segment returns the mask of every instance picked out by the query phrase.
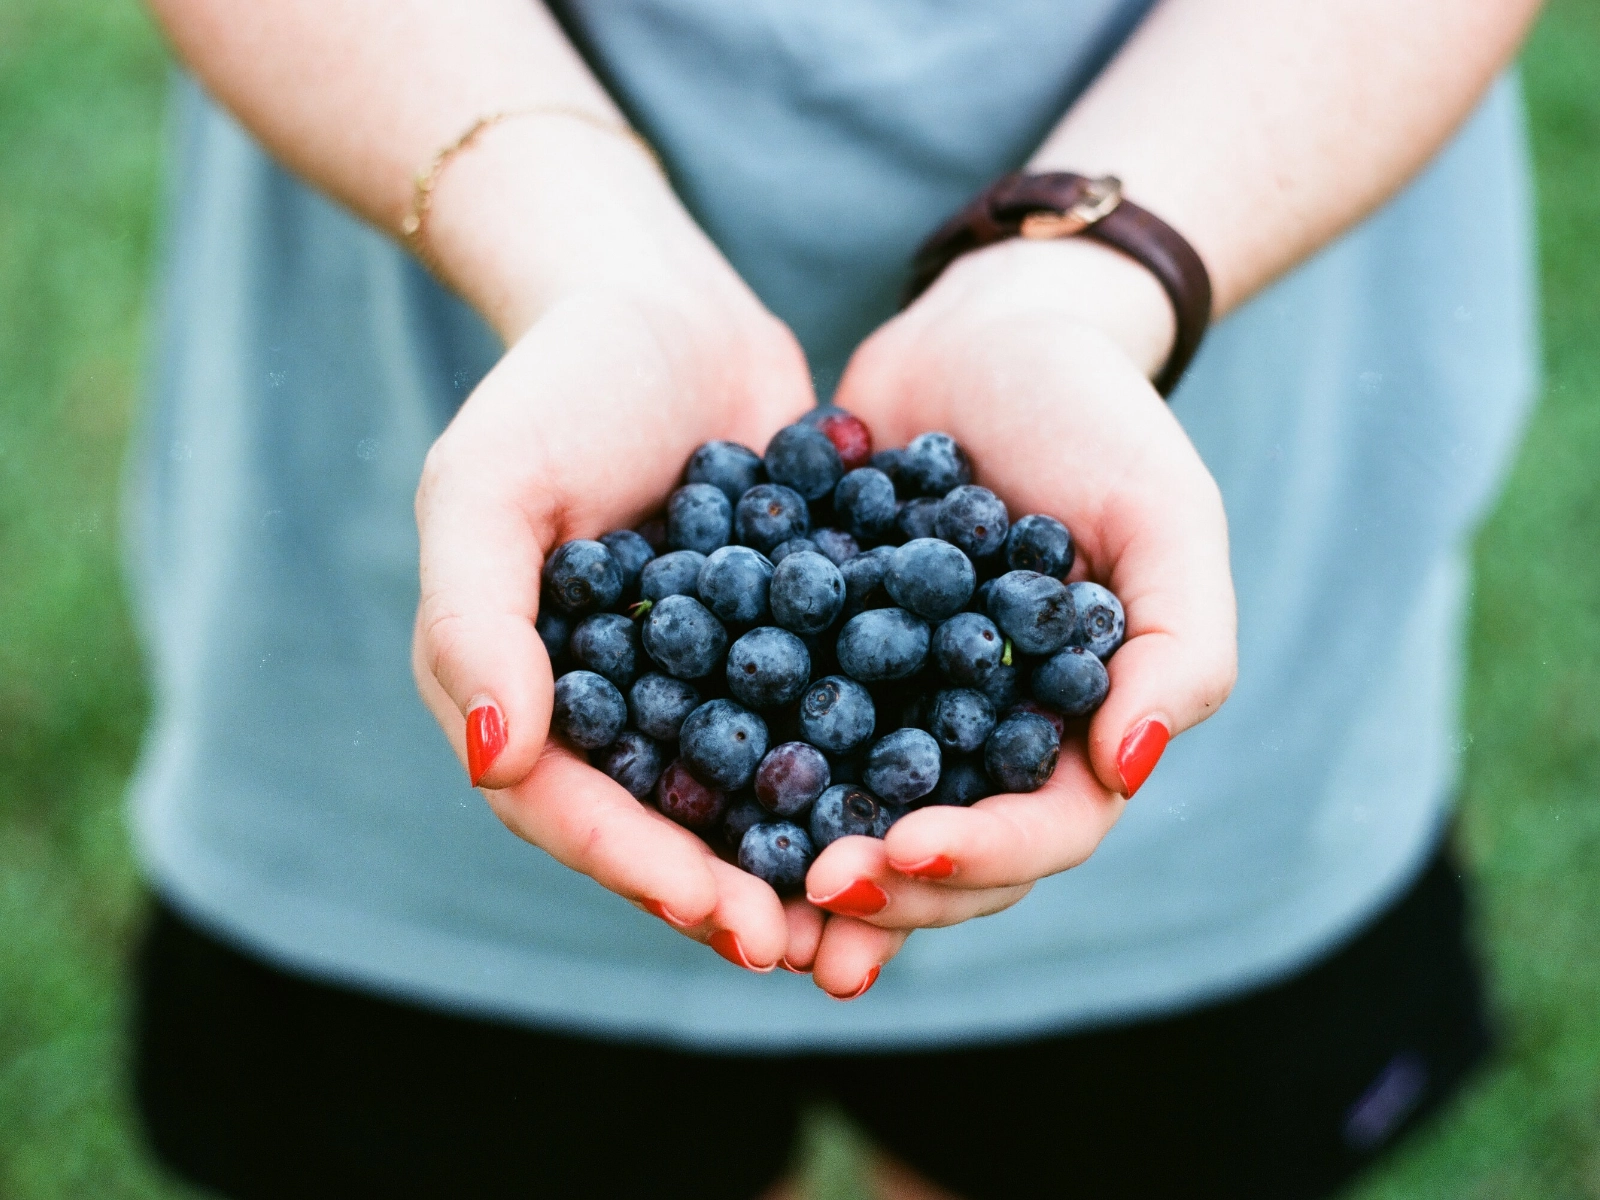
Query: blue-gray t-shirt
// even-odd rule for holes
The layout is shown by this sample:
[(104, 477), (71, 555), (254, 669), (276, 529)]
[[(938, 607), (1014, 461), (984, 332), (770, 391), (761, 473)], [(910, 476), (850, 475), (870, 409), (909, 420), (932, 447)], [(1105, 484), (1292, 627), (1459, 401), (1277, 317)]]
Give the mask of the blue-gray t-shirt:
[[(136, 585), (155, 678), (157, 709), (132, 795), (136, 835), (147, 870), (165, 897), (221, 935), (291, 968), (425, 1003), (561, 1028), (714, 1047), (887, 1046), (998, 1038), (1167, 1011), (1283, 976), (1338, 943), (1408, 884), (1439, 837), (1453, 789), (1465, 541), (1499, 478), (1535, 383), (1525, 158), (1515, 85), (1503, 81), (1435, 162), (1387, 207), (1218, 326), (1173, 405), (1221, 487), (1230, 519), (1240, 618), (1240, 683), (1219, 716), (1179, 739), (1096, 855), (1000, 915), (914, 936), (868, 996), (839, 1006), (803, 978), (740, 972), (505, 831), (474, 792), (414, 690), (407, 663), (418, 576), (411, 500), (425, 450), (499, 352), (486, 327), (391, 243), (289, 176), (191, 84), (181, 85), (169, 263), (151, 407), (130, 493)], [(563, 7), (568, 29), (664, 157), (691, 210), (765, 302), (797, 332), (826, 391), (854, 345), (891, 313), (909, 255), (923, 234), (996, 174), (1017, 167), (1145, 13), (1144, 0), (1058, 5), (1023, 2), (611, 0)]]

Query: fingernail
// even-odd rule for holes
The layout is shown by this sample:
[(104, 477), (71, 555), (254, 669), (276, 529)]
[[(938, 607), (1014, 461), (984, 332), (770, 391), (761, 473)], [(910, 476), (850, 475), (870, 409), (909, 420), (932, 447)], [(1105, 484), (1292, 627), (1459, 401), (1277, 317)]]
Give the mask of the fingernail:
[(504, 748), (507, 740), (505, 725), (500, 710), (492, 704), (484, 704), (470, 709), (466, 719), (466, 740), (469, 776), (473, 786), (477, 786)]
[(673, 914), (659, 900), (649, 899), (641, 902), (643, 907), (653, 915), (673, 926), (680, 929), (686, 928), (693, 923), (682, 919)]
[(710, 937), (710, 945), (721, 957), (738, 966), (757, 973), (767, 973), (774, 969), (775, 964), (764, 967), (757, 966), (748, 959), (736, 935), (732, 931), (719, 930)]
[(1125, 736), (1118, 751), (1117, 768), (1123, 783), (1124, 794), (1130, 797), (1142, 786), (1154, 769), (1170, 739), (1170, 732), (1165, 724), (1154, 718), (1147, 718), (1132, 728)]
[(860, 986), (852, 993), (845, 995), (838, 995), (830, 992), (826, 993), (832, 998), (839, 1001), (848, 1001), (856, 999), (865, 994), (875, 983), (881, 971), (881, 965), (875, 965), (869, 971)]
[(950, 878), (955, 872), (955, 865), (949, 857), (939, 854), (914, 864), (903, 866), (894, 866), (896, 870), (902, 874), (920, 879), (939, 880)]
[(788, 961), (785, 956), (779, 960), (778, 966), (788, 972), (801, 975), (809, 974), (807, 970), (793, 966)]
[(814, 905), (836, 914), (857, 917), (870, 916), (882, 911), (889, 904), (889, 896), (884, 890), (868, 880), (858, 879), (842, 890), (829, 897), (819, 899), (807, 898)]

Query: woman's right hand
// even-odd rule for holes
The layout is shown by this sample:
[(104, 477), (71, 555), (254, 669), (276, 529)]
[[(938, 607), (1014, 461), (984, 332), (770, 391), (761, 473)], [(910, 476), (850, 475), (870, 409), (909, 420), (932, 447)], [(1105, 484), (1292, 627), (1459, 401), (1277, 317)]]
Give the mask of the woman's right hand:
[(466, 765), (468, 713), (487, 707), (497, 711), (506, 740), (476, 781), (510, 831), (743, 966), (769, 970), (786, 954), (789, 919), (819, 924), (816, 914), (796, 904), (791, 918), (767, 884), (720, 860), (699, 838), (644, 805), (573, 750), (548, 737), (553, 699), (552, 666), (535, 628), (544, 558), (561, 543), (633, 526), (659, 508), (695, 447), (714, 438), (757, 447), (814, 403), (809, 372), (796, 339), (757, 300), (696, 230), (672, 229), (672, 245), (634, 270), (602, 270), (544, 275), (535, 316), (465, 403), (427, 456), (416, 501), (421, 547), (421, 592), (414, 633), (413, 664), (419, 690)]

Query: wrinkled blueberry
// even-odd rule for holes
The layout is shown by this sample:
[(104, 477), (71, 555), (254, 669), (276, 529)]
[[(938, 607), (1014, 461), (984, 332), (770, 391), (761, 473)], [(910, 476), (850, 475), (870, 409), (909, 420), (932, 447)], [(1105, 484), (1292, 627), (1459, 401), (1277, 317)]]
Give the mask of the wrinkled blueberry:
[(813, 530), (811, 537), (817, 551), (838, 567), (861, 554), (860, 547), (855, 538), (842, 530), (826, 527)]
[(821, 406), (806, 415), (801, 423), (817, 429), (830, 439), (847, 471), (866, 465), (872, 456), (872, 437), (869, 429), (859, 418), (845, 410), (829, 404)]
[(936, 538), (919, 538), (906, 543), (894, 551), (885, 580), (886, 589), (899, 606), (928, 620), (942, 621), (959, 612), (969, 599), (976, 585), (975, 573), (971, 562), (964, 553), (949, 543)]
[(932, 637), (932, 653), (939, 668), (950, 681), (962, 687), (980, 688), (1000, 666), (1004, 647), (1003, 636), (992, 621), (979, 613), (963, 612), (956, 614), (938, 626)]
[(895, 530), (898, 507), (893, 484), (886, 474), (870, 466), (849, 471), (838, 483), (833, 494), (834, 509), (842, 525), (856, 538), (866, 542), (875, 542), (890, 538)]
[(658, 673), (642, 675), (634, 684), (628, 694), (629, 713), (634, 727), (657, 741), (675, 741), (684, 718), (701, 703), (701, 697), (694, 686), (682, 680)]
[(814, 746), (802, 741), (784, 742), (770, 750), (759, 765), (754, 782), (755, 793), (758, 800), (767, 810), (781, 817), (792, 817), (809, 807), (831, 783), (829, 762), (823, 753)]
[(971, 466), (966, 454), (948, 434), (929, 431), (912, 440), (907, 447), (901, 473), (913, 494), (941, 497), (954, 488), (970, 483), (972, 478)]
[(820, 554), (803, 552), (790, 555), (773, 571), (769, 594), (772, 619), (786, 629), (803, 634), (819, 633), (831, 625), (842, 609), (845, 598), (845, 583), (840, 569)]
[(940, 747), (932, 735), (922, 729), (904, 728), (895, 731), (874, 744), (869, 752), (864, 773), (864, 782), (871, 791), (890, 803), (903, 805), (927, 795), (938, 782), (941, 760)]
[(623, 730), (627, 716), (626, 703), (616, 686), (599, 674), (584, 669), (566, 673), (555, 682), (551, 727), (570, 743), (582, 749), (593, 750), (611, 744)]
[(836, 648), (841, 671), (857, 680), (868, 683), (907, 678), (920, 669), (927, 658), (930, 636), (927, 624), (902, 608), (882, 608), (869, 610), (849, 619), (840, 633)]
[(774, 483), (791, 488), (806, 500), (815, 500), (830, 494), (844, 472), (843, 463), (831, 440), (822, 431), (797, 423), (781, 429), (770, 440), (763, 459), (768, 476)]
[(1074, 563), (1075, 551), (1073, 540), (1066, 526), (1053, 517), (1041, 514), (1031, 514), (1023, 517), (1014, 524), (1006, 538), (1005, 557), (1009, 569), (1035, 572), (1059, 579), (1064, 578)]
[(702, 444), (690, 457), (685, 476), (686, 482), (711, 484), (723, 492), (732, 508), (745, 492), (763, 481), (765, 476), (762, 460), (753, 450), (737, 443), (718, 440)]
[(608, 608), (620, 599), (623, 588), (622, 573), (616, 561), (604, 545), (598, 541), (580, 539), (563, 543), (547, 560), (543, 572), (544, 592), (560, 610), (570, 615), (578, 616)]
[(833, 674), (810, 685), (802, 697), (799, 708), (799, 724), (804, 739), (833, 755), (845, 755), (867, 741), (875, 726), (875, 708), (870, 693), (853, 679)]
[(863, 836), (882, 839), (900, 813), (863, 788), (853, 784), (838, 784), (828, 788), (813, 805), (809, 821), (811, 839), (818, 853), (833, 842), (844, 836)]
[(739, 541), (764, 553), (793, 538), (807, 536), (810, 528), (810, 517), (804, 498), (790, 488), (774, 484), (761, 484), (750, 489), (742, 496), (735, 509), (735, 523)]
[(883, 585), (894, 547), (879, 547), (864, 552), (839, 567), (846, 587), (845, 613), (852, 616), (867, 609), (892, 606), (893, 602)]
[(1033, 713), (1018, 713), (1000, 721), (984, 747), (985, 768), (992, 782), (1004, 792), (1021, 793), (1036, 791), (1047, 782), (1054, 770), (1059, 754), (1059, 736), (1049, 721)]
[(752, 625), (764, 619), (768, 612), (768, 591), (774, 568), (772, 562), (764, 555), (746, 546), (726, 546), (710, 553), (701, 569), (697, 583), (698, 597), (712, 614), (725, 623), (737, 625)]
[(807, 832), (798, 825), (785, 821), (755, 825), (745, 833), (738, 850), (738, 863), (741, 868), (766, 882), (781, 895), (793, 894), (801, 890), (807, 869), (816, 855)]
[(969, 689), (946, 689), (935, 695), (928, 730), (943, 750), (969, 755), (980, 750), (996, 724), (996, 714), (992, 704), (981, 692)]
[(1032, 691), (1037, 700), (1069, 716), (1084, 715), (1099, 707), (1109, 690), (1109, 678), (1105, 667), (1099, 658), (1083, 647), (1069, 645), (1035, 668), (1032, 677)]
[(662, 813), (678, 823), (694, 830), (709, 830), (721, 819), (729, 806), (727, 794), (716, 786), (703, 782), (694, 775), (683, 759), (677, 759), (668, 764), (661, 774), (655, 790), (656, 805)]
[(904, 541), (936, 537), (939, 501), (931, 498), (917, 498), (897, 503), (896, 528)]
[(983, 768), (980, 757), (946, 754), (943, 760), (939, 782), (931, 793), (912, 807), (945, 806), (969, 806), (978, 800), (994, 793), (994, 788)]
[(624, 730), (610, 746), (595, 752), (596, 766), (637, 798), (643, 800), (650, 794), (665, 766), (665, 754), (658, 744), (642, 734), (632, 730)]
[(732, 700), (711, 700), (690, 713), (681, 726), (679, 735), (680, 755), (700, 777), (727, 791), (749, 785), (768, 746), (768, 729), (760, 717)]
[(806, 551), (816, 553), (821, 553), (817, 545), (811, 538), (791, 538), (774, 548), (769, 556), (774, 565), (779, 563), (790, 554)]
[(688, 549), (669, 552), (653, 560), (642, 569), (640, 582), (642, 599), (657, 603), (669, 595), (698, 596), (698, 575), (706, 560), (706, 555)]
[(1124, 641), (1125, 617), (1121, 603), (1109, 590), (1096, 583), (1084, 581), (1067, 585), (1074, 602), (1076, 617), (1075, 625), (1068, 644), (1083, 647), (1103, 661), (1109, 658)]
[(669, 498), (667, 506), (667, 541), (672, 548), (693, 550), (707, 555), (730, 542), (732, 533), (732, 506), (719, 487), (705, 483), (689, 483), (675, 490)]
[(955, 545), (972, 559), (984, 558), (997, 554), (1005, 544), (1009, 521), (1005, 505), (991, 490), (977, 485), (965, 485), (952, 489), (939, 503), (934, 520), (937, 536)]
[(643, 665), (638, 626), (627, 617), (616, 613), (597, 613), (584, 618), (574, 629), (570, 642), (570, 653), (580, 665), (607, 678), (620, 689), (628, 688), (640, 674)]
[(656, 603), (645, 618), (642, 633), (643, 644), (650, 657), (667, 673), (681, 679), (700, 679), (710, 674), (720, 663), (728, 645), (728, 635), (722, 624), (697, 600), (690, 596), (671, 595)]
[(644, 567), (656, 557), (656, 552), (642, 535), (632, 530), (618, 530), (603, 535), (600, 540), (608, 549), (617, 563), (622, 576), (624, 600), (638, 595), (641, 574)]
[(1066, 645), (1074, 627), (1076, 615), (1072, 595), (1059, 579), (1029, 571), (1013, 571), (999, 577), (989, 595), (988, 613), (1002, 632), (1025, 654), (1048, 655)]
[(810, 658), (804, 643), (791, 632), (767, 625), (745, 634), (733, 643), (727, 656), (726, 677), (729, 691), (741, 704), (754, 709), (774, 708), (795, 701), (805, 689), (810, 677)]

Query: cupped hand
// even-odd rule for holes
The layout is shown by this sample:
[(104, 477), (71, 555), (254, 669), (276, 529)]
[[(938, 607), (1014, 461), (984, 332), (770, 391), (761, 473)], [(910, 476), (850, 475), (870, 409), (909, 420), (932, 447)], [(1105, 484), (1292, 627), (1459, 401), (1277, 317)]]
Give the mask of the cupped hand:
[(553, 697), (552, 665), (536, 629), (543, 558), (562, 542), (631, 527), (660, 507), (696, 445), (720, 437), (762, 448), (771, 434), (813, 404), (809, 374), (795, 339), (727, 271), (685, 284), (582, 289), (552, 305), (512, 346), (466, 402), (427, 456), (416, 502), (421, 548), (421, 594), (414, 635), (413, 668), (421, 693), (466, 765), (470, 719), (504, 731), (504, 745), (485, 767), (482, 737), (473, 764), (495, 814), (517, 835), (742, 965), (769, 970), (783, 956), (789, 937), (786, 913), (767, 884), (718, 859), (702, 841), (644, 804), (549, 734)]
[(1148, 381), (1171, 340), (1171, 313), (1153, 280), (1114, 252), (1084, 243), (1010, 244), (959, 261), (919, 301), (861, 345), (842, 381), (836, 401), (867, 420), (879, 445), (900, 445), (924, 430), (944, 429), (969, 451), (978, 482), (1000, 494), (1014, 516), (1037, 512), (1055, 516), (1070, 527), (1079, 551), (1072, 578), (1091, 578), (1109, 587), (1126, 606), (1126, 642), (1109, 661), (1110, 692), (1082, 735), (1071, 722), (1053, 778), (1037, 793), (991, 796), (968, 808), (926, 807), (903, 817), (881, 842), (852, 836), (828, 846), (809, 870), (806, 890), (813, 903), (834, 913), (815, 940), (814, 979), (831, 994), (849, 995), (893, 955), (913, 928), (949, 925), (1002, 910), (1021, 899), (1037, 880), (1082, 863), (1099, 845), (1172, 737), (1212, 715), (1231, 691), (1236, 669), (1235, 616), (1225, 518), (1217, 487), (1180, 425)]

